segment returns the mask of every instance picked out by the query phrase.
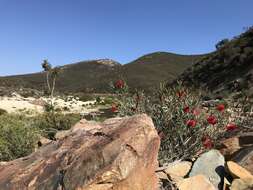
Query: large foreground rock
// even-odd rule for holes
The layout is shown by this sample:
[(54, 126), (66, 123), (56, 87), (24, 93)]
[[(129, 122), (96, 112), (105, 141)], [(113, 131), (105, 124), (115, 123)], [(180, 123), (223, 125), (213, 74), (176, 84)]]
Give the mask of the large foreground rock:
[(139, 115), (122, 119), (118, 118), (110, 119), (100, 124), (83, 121), (66, 133), (58, 141), (50, 143), (31, 155), (27, 157), (19, 159), (0, 165), (0, 189), (9, 190), (105, 190), (153, 190), (157, 189), (157, 178), (155, 174), (155, 170), (157, 166), (157, 157), (160, 141), (151, 119), (145, 115)]

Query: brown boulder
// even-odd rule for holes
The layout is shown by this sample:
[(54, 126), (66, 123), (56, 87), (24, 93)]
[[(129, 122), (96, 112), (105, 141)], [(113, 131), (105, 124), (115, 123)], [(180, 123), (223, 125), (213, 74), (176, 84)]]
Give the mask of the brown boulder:
[(253, 147), (253, 133), (251, 132), (244, 134), (246, 133), (239, 134), (233, 137), (223, 140), (220, 144), (219, 151), (223, 154), (227, 161), (228, 160), (233, 159), (239, 155), (243, 154), (241, 152), (242, 150), (243, 152), (245, 148)]
[(252, 190), (253, 188), (253, 180), (249, 178), (245, 178), (247, 179), (237, 179), (233, 180), (232, 184), (230, 189), (233, 190)]
[(205, 176), (201, 175), (197, 175), (192, 177), (182, 180), (179, 184), (178, 187), (179, 190), (216, 190), (216, 189), (212, 184)]
[[(44, 146), (36, 152), (27, 157), (22, 158), (12, 161), (0, 166), (0, 189), (9, 190), (52, 190), (56, 189), (75, 190), (153, 190), (157, 189), (158, 182), (155, 173), (157, 166), (157, 158), (160, 140), (151, 119), (144, 114), (130, 117), (113, 119), (107, 120), (99, 125), (94, 123), (84, 122), (84, 126), (77, 129), (71, 129), (68, 135), (63, 137), (57, 141)], [(96, 133), (91, 125), (98, 125)], [(92, 128), (92, 130), (86, 130), (84, 129)]]
[(252, 173), (253, 173), (253, 133), (251, 132), (249, 132), (245, 134), (238, 134), (237, 136), (227, 139), (223, 140), (220, 146), (220, 151), (224, 156), (226, 159), (227, 160), (231, 160), (237, 163)]
[(228, 169), (231, 175), (235, 178), (243, 178), (241, 179), (251, 178), (253, 181), (253, 175), (248, 171), (247, 170), (236, 163), (232, 161), (228, 161), (227, 164)]

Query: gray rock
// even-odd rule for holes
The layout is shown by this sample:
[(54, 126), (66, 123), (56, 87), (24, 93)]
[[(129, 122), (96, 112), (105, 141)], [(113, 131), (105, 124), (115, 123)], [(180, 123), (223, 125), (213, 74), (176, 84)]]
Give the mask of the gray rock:
[(210, 151), (203, 154), (198, 158), (194, 164), (192, 169), (189, 175), (190, 177), (198, 175), (202, 175), (201, 174), (207, 177), (212, 184), (218, 189), (222, 189), (223, 185), (223, 181), (225, 173), (224, 167), (225, 161), (225, 160), (221, 153), (217, 150), (210, 150)]

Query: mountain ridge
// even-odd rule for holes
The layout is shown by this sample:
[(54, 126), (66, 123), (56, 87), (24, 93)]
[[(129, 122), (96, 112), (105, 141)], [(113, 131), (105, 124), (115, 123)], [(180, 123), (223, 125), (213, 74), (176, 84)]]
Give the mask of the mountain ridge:
[[(109, 83), (123, 77), (126, 80), (130, 87), (134, 88), (138, 88), (146, 90), (150, 89), (158, 85), (161, 81), (174, 79), (176, 76), (198, 59), (205, 55), (183, 55), (166, 52), (155, 52), (153, 53), (146, 54), (126, 64), (122, 64), (111, 59), (102, 59), (81, 61), (60, 66), (64, 70), (59, 77), (57, 81), (57, 90), (65, 92), (109, 92)], [(8, 86), (34, 88), (38, 90), (42, 90), (45, 89), (45, 72), (37, 72), (23, 75), (15, 75), (4, 77), (0, 77), (0, 86)]]

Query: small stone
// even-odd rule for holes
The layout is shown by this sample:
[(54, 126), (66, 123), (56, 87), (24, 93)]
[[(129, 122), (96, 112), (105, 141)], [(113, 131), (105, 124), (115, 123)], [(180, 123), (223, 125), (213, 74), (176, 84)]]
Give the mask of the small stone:
[(228, 169), (231, 174), (234, 178), (243, 178), (241, 179), (249, 178), (253, 179), (253, 175), (247, 170), (236, 163), (232, 161), (228, 161), (227, 164)]
[(231, 137), (233, 138), (229, 138), (222, 141), (221, 144), (222, 148), (220, 149), (219, 149), (222, 154), (226, 159), (230, 159), (232, 154), (233, 155), (236, 152), (241, 149), (240, 142), (239, 143), (239, 138), (237, 137)]
[(201, 175), (197, 175), (183, 180), (179, 183), (178, 188), (180, 190), (216, 190), (216, 189), (212, 184), (205, 176)]
[(40, 146), (46, 145), (47, 144), (53, 141), (51, 140), (41, 136), (39, 141), (38, 144)]
[(246, 179), (237, 179), (233, 180), (231, 187), (231, 190), (252, 190), (253, 188), (253, 179), (249, 178), (244, 178)]
[(224, 178), (223, 190), (225, 190), (229, 189), (229, 188), (231, 184), (227, 179), (228, 178)]
[(192, 163), (187, 161), (176, 161), (168, 165), (166, 169), (163, 171), (167, 174), (171, 176), (185, 177), (189, 172), (192, 166)]
[(168, 180), (168, 178), (167, 174), (161, 171), (160, 172), (156, 172), (156, 176), (160, 179), (163, 179)]
[(209, 150), (211, 151), (205, 153), (201, 155), (200, 156), (195, 162), (189, 176), (192, 177), (198, 175), (203, 175), (213, 184), (216, 189), (222, 189), (223, 185), (223, 181), (225, 173), (224, 168), (225, 161), (224, 158), (218, 150)]

